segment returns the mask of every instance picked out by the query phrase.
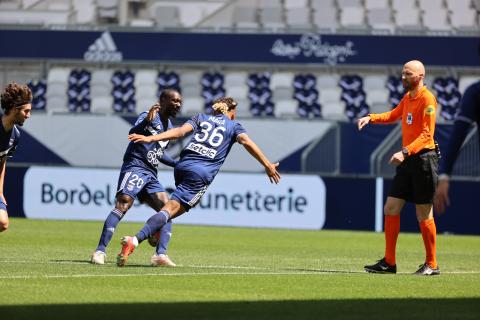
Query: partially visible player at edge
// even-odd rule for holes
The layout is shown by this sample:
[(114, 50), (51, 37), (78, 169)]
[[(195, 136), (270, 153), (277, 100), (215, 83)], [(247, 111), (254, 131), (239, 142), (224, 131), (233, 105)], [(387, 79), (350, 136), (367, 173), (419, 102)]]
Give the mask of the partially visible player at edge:
[(4, 181), (6, 169), (6, 165), (7, 157), (11, 157), (14, 153), (18, 144), (20, 136), (20, 132), (17, 126), (23, 126), (24, 122), (31, 116), (31, 109), (32, 93), (28, 86), (18, 84), (14, 82), (7, 85), (1, 94), (1, 107), (4, 113), (1, 117), (0, 140), (0, 232), (6, 231), (9, 226), (9, 222), (7, 210), (7, 202), (4, 196)]
[(385, 221), (385, 256), (376, 263), (364, 267), (367, 272), (378, 273), (396, 273), (396, 244), (400, 228), (400, 214), (407, 200), (415, 204), (417, 220), (421, 231), (426, 253), (425, 261), (414, 274), (419, 275), (436, 275), (440, 274), (436, 258), (436, 228), (433, 216), (433, 199), (438, 179), (438, 156), (434, 139), (435, 119), (437, 104), (435, 97), (424, 85), (425, 69), (423, 64), (417, 60), (407, 62), (403, 67), (402, 74), (402, 84), (407, 92), (399, 103), (392, 111), (379, 114), (371, 114), (358, 120), (359, 131), (369, 123), (391, 123), (401, 119), (402, 129), (402, 150), (393, 154), (390, 160), (391, 164), (397, 165), (395, 176), (384, 207)]
[[(123, 158), (123, 163), (119, 177), (116, 195), (115, 208), (110, 212), (105, 221), (98, 245), (91, 257), (92, 264), (105, 264), (106, 248), (111, 240), (116, 226), (132, 206), (135, 199), (144, 202), (157, 212), (168, 202), (168, 196), (163, 185), (157, 179), (157, 166), (161, 162), (169, 166), (174, 167), (176, 163), (165, 151), (169, 142), (153, 142), (146, 144), (129, 143)], [(129, 134), (155, 135), (173, 128), (170, 118), (175, 117), (181, 106), (182, 100), (181, 96), (176, 90), (166, 89), (161, 93), (159, 102), (146, 111), (140, 114), (134, 126), (130, 129)], [(157, 252), (151, 259), (152, 265), (174, 267), (175, 265), (166, 254), (167, 246), (170, 240), (172, 225), (170, 221), (162, 227), (157, 234), (150, 239), (151, 244), (157, 247)]]
[(468, 87), (465, 91), (461, 100), (460, 111), (455, 120), (454, 126), (445, 155), (440, 163), (440, 169), (439, 182), (435, 197), (434, 206), (437, 213), (442, 213), (446, 211), (446, 206), (450, 204), (450, 201), (448, 196), (449, 190), (449, 178), (453, 171), (454, 164), (457, 158), (460, 149), (472, 125), (476, 122), (477, 126), (477, 132), (480, 140), (480, 81), (478, 81)]
[(256, 144), (250, 139), (242, 125), (234, 120), (236, 119), (237, 103), (234, 99), (228, 97), (216, 100), (212, 107), (214, 111), (213, 115), (199, 114), (193, 117), (182, 126), (157, 135), (149, 136), (134, 134), (129, 135), (129, 140), (138, 143), (150, 143), (156, 141), (166, 141), (182, 137), (193, 131), (193, 136), (181, 153), (179, 162), (175, 167), (174, 173), (176, 189), (171, 195), (170, 199), (162, 210), (150, 217), (142, 229), (134, 236), (124, 236), (121, 241), (122, 249), (117, 258), (117, 266), (124, 266), (129, 256), (139, 244), (156, 232), (169, 221), (188, 211), (198, 203), (215, 177), (226, 158), (232, 146), (236, 142), (240, 143), (254, 158), (264, 166), (267, 175), (272, 183), (279, 183), (280, 175), (277, 170), (279, 163), (271, 163)]

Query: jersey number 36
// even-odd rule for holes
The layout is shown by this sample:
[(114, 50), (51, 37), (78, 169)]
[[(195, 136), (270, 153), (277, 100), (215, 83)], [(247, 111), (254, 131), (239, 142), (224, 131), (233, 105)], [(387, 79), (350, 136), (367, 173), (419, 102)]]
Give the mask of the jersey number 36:
[(204, 142), (208, 140), (208, 143), (213, 147), (218, 147), (222, 142), (224, 138), (223, 133), (226, 129), (226, 128), (221, 126), (217, 127), (212, 130), (213, 127), (211, 123), (210, 123), (206, 121), (200, 123), (200, 127), (202, 128), (200, 133), (195, 134), (195, 140), (199, 142)]

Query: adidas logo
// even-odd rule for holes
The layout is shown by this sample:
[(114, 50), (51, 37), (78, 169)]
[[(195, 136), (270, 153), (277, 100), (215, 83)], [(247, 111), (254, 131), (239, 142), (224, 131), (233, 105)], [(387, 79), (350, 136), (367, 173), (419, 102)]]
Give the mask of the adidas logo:
[(122, 53), (117, 50), (117, 48), (109, 31), (104, 31), (101, 35), (93, 44), (89, 46), (88, 50), (84, 54), (84, 58), (86, 61), (99, 62), (117, 62), (122, 61), (123, 57)]

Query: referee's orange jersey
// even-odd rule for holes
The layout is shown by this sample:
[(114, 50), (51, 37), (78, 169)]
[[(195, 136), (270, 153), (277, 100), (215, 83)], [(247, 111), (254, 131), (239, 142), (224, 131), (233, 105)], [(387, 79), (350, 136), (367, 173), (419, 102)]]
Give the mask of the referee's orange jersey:
[(424, 86), (417, 93), (414, 97), (410, 97), (409, 93), (405, 94), (399, 104), (391, 111), (378, 114), (369, 114), (372, 123), (389, 123), (394, 122), (401, 118), (402, 120), (402, 145), (408, 149), (410, 155), (415, 154), (422, 150), (426, 149), (435, 150), (434, 135), (436, 114), (437, 104), (436, 99), (432, 93)]

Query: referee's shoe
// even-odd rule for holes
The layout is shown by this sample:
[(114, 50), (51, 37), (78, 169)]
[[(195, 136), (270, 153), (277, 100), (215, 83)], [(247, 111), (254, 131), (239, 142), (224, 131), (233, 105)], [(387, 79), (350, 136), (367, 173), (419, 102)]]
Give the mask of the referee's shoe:
[(376, 261), (378, 262), (372, 265), (368, 265), (364, 266), (365, 271), (371, 273), (392, 274), (396, 274), (397, 270), (396, 265), (390, 266), (385, 260), (385, 258), (381, 258), (383, 259)]
[(440, 271), (437, 265), (437, 268), (432, 268), (426, 261), (424, 264), (420, 265), (420, 268), (414, 273), (412, 274), (417, 275), (423, 275), (427, 276), (440, 275)]

